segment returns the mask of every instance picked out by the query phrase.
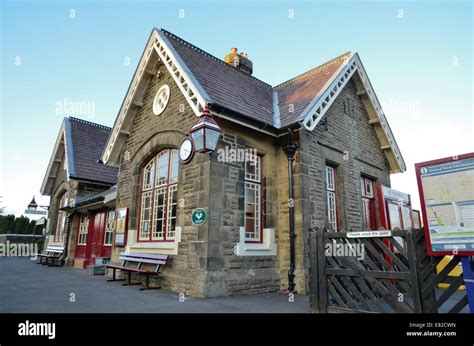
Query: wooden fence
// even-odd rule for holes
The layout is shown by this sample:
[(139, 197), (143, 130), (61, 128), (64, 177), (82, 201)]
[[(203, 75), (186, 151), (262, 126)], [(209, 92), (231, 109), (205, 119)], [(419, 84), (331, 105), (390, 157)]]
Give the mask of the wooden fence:
[[(310, 256), (310, 300), (313, 311), (323, 313), (327, 312), (388, 313), (400, 312), (404, 313), (437, 312), (449, 299), (450, 307), (443, 309), (451, 313), (460, 312), (467, 304), (467, 296), (465, 291), (456, 291), (464, 282), (463, 276), (455, 277), (447, 276), (461, 259), (455, 255), (440, 273), (436, 273), (435, 267), (443, 258), (427, 256), (423, 230), (393, 230), (390, 236), (366, 237), (353, 238), (351, 234), (344, 231), (335, 232), (324, 229), (310, 230), (309, 242)], [(438, 294), (436, 289), (440, 283), (449, 283), (450, 287)], [(453, 304), (454, 296), (461, 298)]]

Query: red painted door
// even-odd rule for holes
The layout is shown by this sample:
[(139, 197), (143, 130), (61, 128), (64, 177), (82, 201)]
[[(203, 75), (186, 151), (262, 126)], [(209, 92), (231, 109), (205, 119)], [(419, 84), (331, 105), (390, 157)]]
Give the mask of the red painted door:
[(104, 236), (106, 213), (105, 211), (100, 211), (98, 212), (93, 212), (90, 214), (87, 247), (85, 258), (85, 266), (95, 264), (96, 257), (102, 257), (102, 251)]

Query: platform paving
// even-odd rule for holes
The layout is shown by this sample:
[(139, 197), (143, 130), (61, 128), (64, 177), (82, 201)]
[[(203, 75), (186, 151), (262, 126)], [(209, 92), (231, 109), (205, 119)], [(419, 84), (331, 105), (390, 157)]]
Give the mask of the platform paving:
[[(50, 267), (36, 264), (30, 258), (0, 257), (0, 313), (157, 313), (311, 313), (307, 296), (296, 294), (294, 302), (289, 302), (288, 296), (276, 293), (236, 296), (204, 299), (187, 297), (183, 302), (178, 293), (165, 290), (158, 290), (140, 291), (137, 286), (122, 286), (120, 282), (106, 282), (105, 276), (92, 276), (87, 271), (70, 267)], [(74, 294), (75, 302), (70, 302), (71, 294)]]

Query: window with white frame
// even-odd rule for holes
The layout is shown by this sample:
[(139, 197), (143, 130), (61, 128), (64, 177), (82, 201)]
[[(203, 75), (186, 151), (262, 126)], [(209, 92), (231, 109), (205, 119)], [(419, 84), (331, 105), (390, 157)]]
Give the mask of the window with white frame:
[(68, 193), (64, 192), (61, 196), (59, 200), (57, 212), (57, 219), (55, 231), (54, 236), (54, 241), (62, 241), (63, 239), (64, 232), (66, 223), (66, 212), (59, 210), (67, 205), (68, 199)]
[(336, 175), (335, 168), (331, 166), (326, 166), (325, 173), (326, 171), (326, 187), (327, 209), (328, 221), (329, 227), (333, 230), (337, 230), (337, 207), (336, 184)]
[(77, 244), (80, 245), (85, 245), (87, 244), (88, 224), (88, 217), (87, 213), (82, 213), (81, 216), (79, 226), (79, 232)]
[(375, 209), (374, 186), (373, 180), (369, 178), (365, 177), (361, 177), (360, 183), (361, 185), (362, 204), (363, 210), (363, 225), (365, 229), (369, 229), (374, 230), (377, 228), (376, 223)]
[(150, 160), (143, 169), (143, 175), (140, 212), (140, 219), (138, 241), (174, 241), (175, 237), (177, 202), (177, 191), (179, 163), (178, 150), (164, 150)]
[(112, 245), (113, 240), (113, 236), (115, 225), (115, 209), (109, 209), (107, 215), (106, 223), (105, 227), (104, 244), (105, 245)]
[(155, 115), (159, 115), (162, 114), (166, 107), (168, 103), (170, 96), (170, 89), (168, 85), (164, 85), (159, 88), (153, 102), (153, 111)]
[(256, 155), (246, 157), (245, 164), (245, 192), (244, 203), (245, 213), (244, 217), (245, 227), (245, 242), (262, 242), (262, 229), (263, 225), (262, 208), (262, 180), (261, 157)]

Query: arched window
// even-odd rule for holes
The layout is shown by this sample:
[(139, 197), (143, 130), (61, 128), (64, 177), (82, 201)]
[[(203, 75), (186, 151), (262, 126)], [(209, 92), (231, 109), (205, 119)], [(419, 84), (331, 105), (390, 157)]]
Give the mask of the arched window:
[(174, 241), (175, 237), (178, 177), (179, 161), (178, 150), (164, 150), (150, 160), (143, 168), (141, 192), (140, 218), (138, 241)]
[(54, 241), (57, 242), (62, 241), (65, 228), (66, 218), (65, 212), (60, 210), (62, 208), (66, 206), (68, 201), (68, 196), (67, 192), (64, 192), (61, 196), (58, 202), (57, 213), (57, 218), (55, 231), (54, 236)]

